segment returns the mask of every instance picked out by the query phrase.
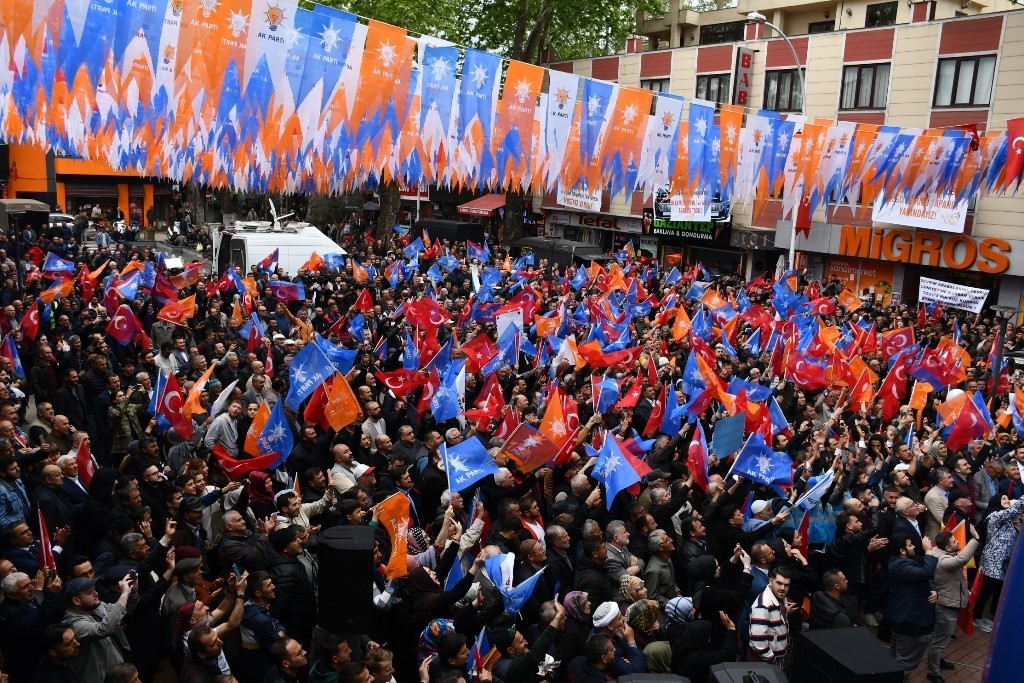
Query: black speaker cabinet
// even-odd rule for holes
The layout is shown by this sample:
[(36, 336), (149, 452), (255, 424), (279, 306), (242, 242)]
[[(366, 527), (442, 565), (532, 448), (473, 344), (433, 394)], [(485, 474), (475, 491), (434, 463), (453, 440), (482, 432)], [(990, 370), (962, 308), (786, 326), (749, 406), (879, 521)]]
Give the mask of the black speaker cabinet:
[(855, 628), (816, 630), (801, 632), (798, 637), (791, 677), (792, 683), (885, 683), (903, 683), (903, 673), (889, 653), (871, 632), (861, 626)]
[(374, 611), (372, 600), (373, 594), (373, 563), (374, 533), (372, 528), (367, 526), (335, 526), (319, 533), (317, 552), (319, 567), (318, 624), (326, 630), (337, 633), (366, 633), (372, 628)]
[(690, 679), (680, 676), (669, 674), (661, 674), (644, 673), (640, 674), (629, 674), (621, 676), (617, 679), (617, 683), (691, 683)]
[(779, 667), (763, 662), (729, 662), (715, 665), (709, 669), (708, 683), (787, 683), (786, 675)]

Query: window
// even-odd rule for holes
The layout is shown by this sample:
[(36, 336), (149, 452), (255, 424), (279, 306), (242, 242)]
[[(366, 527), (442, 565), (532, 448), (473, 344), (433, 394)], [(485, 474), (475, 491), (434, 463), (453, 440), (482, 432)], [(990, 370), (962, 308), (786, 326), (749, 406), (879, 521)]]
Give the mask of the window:
[(697, 77), (696, 94), (696, 98), (715, 102), (721, 104), (731, 102), (730, 82), (731, 76), (727, 74), (721, 74), (701, 75)]
[(800, 112), (802, 108), (803, 96), (801, 79), (796, 69), (770, 71), (765, 74), (766, 82), (763, 108), (768, 110)]
[(640, 84), (641, 88), (650, 90), (657, 93), (667, 92), (669, 91), (670, 79), (666, 78), (661, 79), (641, 79)]
[(808, 34), (814, 34), (832, 32), (835, 30), (835, 25), (834, 21), (822, 21), (820, 22), (811, 22), (808, 26)]
[(882, 109), (886, 107), (890, 70), (890, 63), (884, 63), (844, 67), (843, 76), (840, 109), (844, 110), (867, 109)]
[(866, 12), (865, 27), (871, 27), (890, 26), (895, 24), (898, 6), (898, 2), (885, 2), (887, 3), (872, 4), (867, 6)]
[(994, 77), (995, 55), (939, 59), (934, 100), (934, 107), (987, 106), (990, 102)]
[(748, 21), (742, 21), (714, 24), (700, 27), (700, 45), (706, 45), (742, 41), (745, 37), (745, 27)]

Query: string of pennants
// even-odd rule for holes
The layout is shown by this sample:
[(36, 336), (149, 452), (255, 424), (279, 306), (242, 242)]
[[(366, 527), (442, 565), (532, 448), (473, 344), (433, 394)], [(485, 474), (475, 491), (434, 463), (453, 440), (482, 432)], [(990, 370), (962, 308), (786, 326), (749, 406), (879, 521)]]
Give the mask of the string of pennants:
[(546, 69), (427, 37), (412, 37), (407, 30), (320, 5), (305, 10), (290, 0), (5, 0), (0, 37), (0, 141), (34, 145), (75, 157), (99, 159), (143, 175), (258, 192), (340, 193), (396, 179), (406, 186), (429, 184), (457, 188), (575, 193), (590, 201), (642, 189), (646, 198), (667, 185), (675, 214), (699, 213), (716, 195), (735, 204), (763, 206), (768, 197), (783, 194), (786, 214), (802, 199), (812, 212), (821, 203), (857, 196), (865, 206), (878, 198), (958, 202), (977, 193), (1016, 191), (1024, 165), (1024, 120), (1010, 120), (1007, 131), (978, 135), (976, 129), (918, 129), (805, 119), (648, 91)]

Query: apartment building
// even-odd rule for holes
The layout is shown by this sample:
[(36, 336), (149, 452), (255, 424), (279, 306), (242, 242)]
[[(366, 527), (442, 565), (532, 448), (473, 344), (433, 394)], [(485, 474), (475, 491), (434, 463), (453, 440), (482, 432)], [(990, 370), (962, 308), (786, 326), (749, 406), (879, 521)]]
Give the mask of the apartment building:
[[(634, 87), (797, 115), (805, 103), (808, 118), (929, 129), (975, 123), (980, 132), (1005, 130), (1007, 119), (1024, 115), (1024, 13), (1007, 0), (956, 0), (876, 2), (800, 2), (792, 0), (740, 0), (737, 6), (706, 11), (688, 10), (671, 0), (663, 16), (638, 18), (638, 35), (620, 55), (549, 64), (550, 68)], [(921, 275), (993, 290), (988, 302), (1019, 318), (1024, 304), (1024, 197), (985, 196), (974, 200), (959, 214), (964, 226), (962, 233), (933, 230), (894, 221), (872, 221), (872, 207), (858, 205), (857, 198), (816, 211), (809, 236), (797, 235), (798, 262), (815, 277), (841, 276), (852, 289), (884, 301), (916, 301)], [(601, 215), (581, 214), (558, 204), (556, 196), (535, 197), (534, 206), (545, 211), (547, 234), (587, 240), (610, 247), (630, 239), (667, 262), (699, 260), (713, 269), (751, 274), (772, 269), (791, 244), (792, 221), (782, 218), (782, 202), (773, 198), (756, 214), (750, 206), (732, 207), (731, 222), (701, 224), (655, 219), (649, 231), (643, 217), (651, 202), (637, 194), (604, 201)], [(789, 35), (796, 53), (768, 27), (745, 19), (754, 10)], [(806, 70), (806, 93), (802, 87), (798, 68)]]

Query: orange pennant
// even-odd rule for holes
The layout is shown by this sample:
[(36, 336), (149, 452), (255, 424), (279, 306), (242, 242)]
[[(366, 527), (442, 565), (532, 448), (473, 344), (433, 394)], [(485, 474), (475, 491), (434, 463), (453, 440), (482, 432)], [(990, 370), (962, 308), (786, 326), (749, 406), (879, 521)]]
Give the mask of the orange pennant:
[(327, 403), (324, 408), (324, 415), (333, 430), (338, 431), (357, 420), (361, 415), (360, 405), (346, 378), (337, 372), (334, 377), (334, 381), (329, 394)]
[(407, 576), (408, 572), (407, 559), (408, 555), (407, 536), (410, 518), (410, 508), (409, 499), (404, 493), (397, 493), (378, 505), (378, 521), (387, 531), (391, 539), (391, 555), (385, 570), (386, 579), (390, 580)]
[(258, 445), (258, 439), (261, 434), (266, 423), (269, 419), (271, 411), (267, 403), (264, 400), (260, 405), (246, 434), (244, 448), (245, 452), (255, 457), (261, 455), (261, 452)]

